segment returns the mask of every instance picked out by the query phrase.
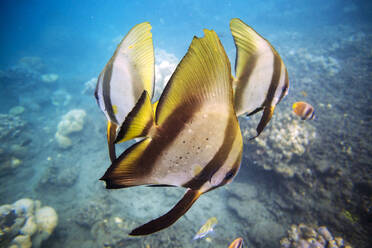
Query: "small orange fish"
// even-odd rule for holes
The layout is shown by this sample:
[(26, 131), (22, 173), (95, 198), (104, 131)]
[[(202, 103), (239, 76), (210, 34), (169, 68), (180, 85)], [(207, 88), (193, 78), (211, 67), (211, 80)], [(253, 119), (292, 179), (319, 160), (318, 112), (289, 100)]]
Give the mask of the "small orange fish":
[(305, 98), (307, 95), (306, 91), (302, 91), (300, 92)]
[(239, 238), (235, 239), (229, 246), (228, 248), (242, 248), (243, 246), (243, 240), (240, 236)]
[(315, 115), (314, 112), (314, 108), (309, 104), (305, 102), (295, 102), (292, 107), (295, 114), (301, 117), (302, 120), (310, 120), (314, 119)]

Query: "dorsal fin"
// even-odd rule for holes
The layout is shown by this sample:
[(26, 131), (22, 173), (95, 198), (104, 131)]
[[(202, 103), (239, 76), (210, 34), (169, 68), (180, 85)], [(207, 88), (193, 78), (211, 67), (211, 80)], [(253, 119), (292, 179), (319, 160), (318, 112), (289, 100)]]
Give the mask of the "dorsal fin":
[(156, 113), (156, 124), (161, 125), (168, 116), (181, 106), (184, 106), (201, 103), (210, 99), (221, 102), (232, 101), (231, 69), (229, 60), (221, 43), (216, 33), (212, 30), (204, 30), (205, 37), (201, 38), (194, 37), (187, 53), (177, 67), (165, 88), (159, 100)]
[(155, 66), (154, 57), (154, 51), (152, 38), (151, 27), (150, 23), (145, 22), (135, 25), (130, 31), (123, 40), (119, 46), (121, 48), (116, 51), (119, 53), (126, 53), (131, 59), (141, 79), (142, 84), (144, 89), (149, 93), (151, 99), (153, 95), (154, 81), (154, 70)]

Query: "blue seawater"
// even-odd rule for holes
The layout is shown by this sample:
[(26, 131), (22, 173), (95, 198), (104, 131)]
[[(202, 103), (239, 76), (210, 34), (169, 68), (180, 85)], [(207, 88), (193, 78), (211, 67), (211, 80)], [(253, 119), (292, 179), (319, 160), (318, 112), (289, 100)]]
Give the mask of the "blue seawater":
[[(372, 2), (365, 0), (347, 0), (260, 1), (254, 0), (206, 1), (124, 1), (102, 0), (80, 1), (2, 0), (0, 6), (0, 248), (20, 243), (21, 228), (32, 215), (36, 216), (44, 206), (51, 206), (58, 215), (58, 221), (48, 234), (39, 234), (44, 230), (40, 222), (35, 231), (22, 236), (23, 241), (37, 247), (227, 247), (236, 237), (242, 237), (246, 247), (300, 247), (300, 238), (309, 242), (319, 240), (325, 226), (333, 237), (340, 237), (353, 247), (371, 247), (372, 217), (372, 20)], [(277, 107), (273, 119), (260, 137), (250, 142), (260, 115), (239, 119), (244, 140), (244, 153), (240, 171), (233, 183), (203, 195), (183, 217), (170, 227), (152, 235), (136, 238), (127, 235), (132, 229), (167, 212), (183, 196), (184, 188), (160, 188), (138, 187), (108, 191), (99, 179), (110, 165), (106, 141), (106, 119), (98, 107), (93, 96), (96, 79), (122, 38), (134, 25), (146, 21), (151, 23), (155, 50), (157, 95), (159, 96), (169, 77), (186, 52), (194, 36), (202, 36), (204, 28), (216, 31), (230, 59), (233, 72), (235, 64), (235, 48), (229, 28), (230, 18), (239, 18), (252, 27), (272, 44), (279, 53), (287, 67), (290, 81), (289, 93)], [(302, 121), (292, 113), (292, 103), (305, 100), (314, 106), (317, 119), (312, 121)], [(219, 220), (210, 238), (192, 241), (193, 237), (206, 220), (214, 216)], [(77, 128), (68, 133), (62, 130), (68, 121), (76, 121)], [(118, 155), (134, 142), (128, 142), (117, 148)], [(14, 203), (25, 197), (32, 200)]]

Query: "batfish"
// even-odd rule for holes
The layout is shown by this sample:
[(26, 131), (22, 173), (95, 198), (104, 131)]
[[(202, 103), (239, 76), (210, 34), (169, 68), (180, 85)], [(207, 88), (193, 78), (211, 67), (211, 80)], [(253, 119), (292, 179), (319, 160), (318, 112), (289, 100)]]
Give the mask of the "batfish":
[(257, 133), (252, 139), (260, 135), (270, 120), (274, 112), (275, 107), (288, 92), (289, 83), (287, 70), (282, 60), (277, 52), (266, 39), (261, 36), (254, 30), (239, 19), (235, 18), (230, 21), (230, 28), (236, 46), (235, 77), (233, 82), (234, 98), (234, 104), (236, 112), (238, 116), (245, 114), (252, 115), (262, 110), (263, 112), (261, 119), (256, 129)]
[(95, 93), (95, 97), (99, 106), (106, 116), (108, 121), (107, 130), (107, 136), (110, 160), (114, 161), (116, 157), (114, 142), (116, 138), (118, 128), (135, 105), (145, 89), (151, 97), (153, 93), (154, 83), (154, 51), (150, 23), (144, 22), (133, 27), (123, 39), (118, 46), (115, 52), (98, 77)]
[(212, 30), (204, 30), (204, 38), (194, 38), (187, 52), (171, 77), (158, 102), (155, 112), (151, 103), (149, 93), (144, 90), (134, 109), (130, 112), (120, 128), (116, 141), (124, 141), (140, 137), (145, 137), (127, 149), (113, 162), (101, 179), (105, 181), (107, 189), (122, 188), (141, 185), (157, 185), (180, 186), (188, 189), (182, 199), (167, 213), (133, 230), (129, 235), (147, 235), (163, 229), (171, 225), (187, 212), (196, 200), (204, 193), (231, 182), (239, 170), (243, 148), (242, 137), (233, 102), (233, 95), (230, 62), (216, 33)]

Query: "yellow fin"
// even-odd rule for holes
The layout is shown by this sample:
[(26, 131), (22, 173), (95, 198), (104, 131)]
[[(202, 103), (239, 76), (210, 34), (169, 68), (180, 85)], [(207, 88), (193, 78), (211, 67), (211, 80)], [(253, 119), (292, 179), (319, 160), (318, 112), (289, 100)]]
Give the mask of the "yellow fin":
[(104, 180), (106, 183), (106, 188), (112, 189), (113, 188), (120, 188), (133, 186), (143, 184), (140, 180), (144, 173), (143, 171), (147, 168), (144, 166), (138, 168), (138, 160), (142, 155), (145, 150), (151, 142), (151, 138), (146, 138), (136, 143), (129, 148), (118, 157), (112, 164), (100, 180)]
[(277, 53), (268, 41), (260, 35), (253, 29), (237, 18), (233, 18), (230, 22), (230, 27), (234, 40), (237, 49), (236, 62), (235, 64), (236, 78), (240, 78), (244, 74), (247, 67), (247, 64), (252, 57), (256, 55), (261, 55), (260, 53), (265, 51), (264, 45), (268, 45), (271, 48), (272, 52), (277, 55)]
[(120, 143), (134, 138), (143, 137), (147, 136), (150, 130), (154, 124), (154, 113), (151, 102), (150, 103), (150, 98), (146, 90), (144, 90), (136, 105), (126, 118), (120, 128), (116, 138), (115, 143)]
[(153, 103), (152, 108), (153, 106), (154, 115), (155, 117), (157, 107), (159, 102), (160, 101), (155, 101), (157, 102)]
[(136, 25), (132, 28), (124, 38), (119, 46), (121, 46), (129, 56), (141, 79), (145, 90), (149, 93), (150, 97), (153, 95), (155, 62), (154, 61), (154, 51), (152, 38), (151, 27), (150, 23), (145, 22)]
[(216, 33), (212, 30), (204, 30), (205, 37), (200, 38), (194, 37), (187, 53), (179, 64), (176, 69), (164, 90), (160, 98), (156, 113), (156, 124), (161, 125), (169, 115), (182, 106), (189, 106), (202, 103), (209, 100), (223, 102), (232, 102), (231, 70), (229, 60), (221, 43)]
[(108, 120), (107, 127), (107, 140), (108, 144), (109, 156), (112, 163), (116, 158), (115, 145), (114, 143), (116, 135), (117, 127), (116, 123), (109, 121)]

